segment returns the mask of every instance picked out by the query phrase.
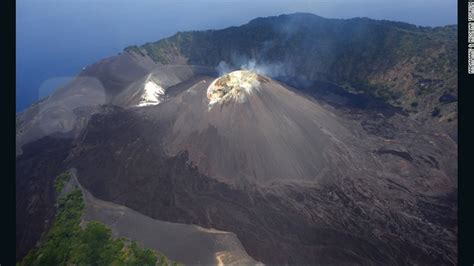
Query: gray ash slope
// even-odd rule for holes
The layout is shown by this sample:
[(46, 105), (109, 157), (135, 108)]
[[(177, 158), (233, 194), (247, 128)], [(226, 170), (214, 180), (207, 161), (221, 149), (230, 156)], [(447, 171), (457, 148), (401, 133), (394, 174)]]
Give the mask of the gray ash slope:
[[(360, 264), (364, 265), (429, 264), (456, 264), (457, 234), (457, 180), (456, 143), (446, 134), (428, 129), (418, 121), (367, 96), (364, 101), (378, 104), (352, 105), (356, 97), (360, 102), (360, 95), (326, 92), (320, 83), (307, 84), (307, 88), (293, 88), (264, 76), (257, 76), (258, 84), (250, 89), (219, 91), (216, 98), (207, 91), (216, 77), (212, 69), (189, 66), (158, 66), (146, 58), (126, 52), (91, 66), (79, 76), (91, 76), (98, 79), (101, 86), (73, 83), (18, 116), (17, 137), (17, 192), (17, 256), (21, 257), (39, 238), (54, 214), (52, 180), (54, 173), (76, 167), (80, 183), (97, 198), (123, 205), (158, 220), (197, 225), (235, 233), (248, 254), (257, 261), (272, 264)], [(45, 121), (41, 116), (63, 102), (58, 93), (64, 93), (65, 99), (74, 99), (77, 90), (104, 94), (103, 101), (82, 101), (71, 109), (74, 116), (50, 116)], [(144, 83), (151, 77), (165, 89), (163, 101), (156, 105), (137, 107), (137, 91), (142, 92)], [(136, 76), (123, 76), (120, 70), (136, 72)], [(72, 127), (60, 127), (64, 121), (73, 121)], [(306, 95), (309, 90), (314, 98)]]
[(136, 103), (136, 93), (143, 91), (145, 84), (138, 82), (145, 79), (154, 72), (158, 77), (169, 76), (162, 85), (166, 90), (165, 95), (174, 95), (180, 91), (180, 85), (185, 84), (192, 81), (196, 73), (214, 73), (214, 69), (190, 66), (158, 66), (152, 62), (126, 53), (102, 60), (88, 67), (70, 82), (61, 87), (51, 95), (37, 102), (24, 111), (16, 115), (16, 199), (17, 243), (16, 254), (18, 259), (24, 256), (34, 246), (41, 236), (50, 226), (54, 218), (54, 192), (53, 185), (55, 176), (67, 169), (64, 162), (70, 151), (70, 146), (88, 124), (91, 115), (101, 111), (99, 106), (111, 104), (122, 106), (128, 106)]
[[(249, 76), (255, 83), (253, 88), (249, 87), (248, 92), (242, 91), (240, 95), (233, 95), (239, 99), (225, 97), (234, 91), (229, 91), (219, 102), (209, 105), (209, 100), (206, 96), (207, 88), (213, 85), (205, 81), (197, 84), (167, 104), (177, 106), (173, 127), (164, 140), (164, 145), (172, 156), (185, 150), (189, 152), (190, 160), (195, 163), (201, 172), (217, 179), (231, 183), (268, 184), (274, 181), (281, 182), (292, 182), (303, 181), (314, 183), (328, 177), (327, 173), (342, 167), (346, 160), (352, 166), (357, 164), (357, 157), (345, 149), (343, 142), (348, 139), (351, 134), (336, 117), (317, 104), (298, 95), (270, 79), (245, 71), (236, 71), (222, 77), (217, 82), (228, 76), (236, 75)], [(233, 77), (240, 83), (241, 78)]]

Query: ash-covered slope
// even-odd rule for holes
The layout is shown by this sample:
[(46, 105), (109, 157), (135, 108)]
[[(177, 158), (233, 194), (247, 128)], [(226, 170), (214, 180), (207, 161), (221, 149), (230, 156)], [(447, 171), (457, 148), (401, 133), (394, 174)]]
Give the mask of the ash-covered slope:
[(60, 195), (67, 194), (76, 188), (81, 189), (85, 205), (82, 218), (82, 222), (97, 221), (102, 223), (111, 228), (114, 236), (119, 237), (123, 237), (130, 240), (136, 240), (147, 248), (153, 249), (158, 251), (162, 254), (166, 254), (167, 258), (185, 265), (192, 265), (197, 263), (208, 265), (218, 264), (241, 265), (257, 265), (262, 264), (255, 261), (250, 257), (246, 253), (237, 237), (233, 233), (229, 232), (208, 229), (193, 225), (166, 222), (153, 219), (129, 208), (109, 202), (97, 199), (80, 185), (75, 174), (75, 169), (68, 169), (72, 177), (65, 185)]
[[(17, 170), (16, 177), (17, 258), (21, 258), (34, 246), (41, 236), (49, 227), (54, 217), (54, 191), (52, 186), (55, 176), (65, 170), (63, 161), (67, 158), (70, 151), (70, 145), (88, 125), (90, 116), (101, 111), (101, 105), (116, 105), (125, 108), (137, 108), (144, 93), (147, 79), (151, 79), (162, 87), (164, 91), (162, 101), (167, 101), (168, 97), (173, 97), (183, 89), (182, 84), (192, 83), (197, 76), (214, 73), (213, 69), (185, 65), (177, 66), (157, 66), (152, 62), (124, 53), (100, 61), (86, 68), (76, 77), (49, 96), (34, 104), (22, 112), (17, 114), (16, 139)], [(25, 146), (28, 151), (24, 154)]]
[[(67, 161), (69, 166), (77, 168), (80, 183), (98, 198), (124, 205), (159, 220), (195, 224), (235, 233), (250, 256), (265, 263), (314, 264), (456, 264), (456, 160), (456, 144), (447, 136), (425, 131), (417, 122), (398, 114), (389, 117), (361, 112), (357, 109), (337, 110), (305, 98), (267, 77), (249, 74), (256, 79), (249, 86), (233, 86), (240, 84), (207, 77), (198, 78), (178, 95), (159, 105), (128, 109), (107, 106), (93, 117), (76, 142)], [(389, 126), (390, 134), (383, 132)]]
[(204, 174), (233, 183), (270, 183), (276, 180), (280, 182), (290, 182), (303, 181), (315, 183), (336, 174), (343, 166), (353, 168), (357, 160), (355, 155), (342, 144), (350, 138), (351, 134), (335, 116), (317, 104), (291, 91), (283, 85), (268, 78), (249, 71), (235, 71), (217, 79), (210, 84), (206, 82), (200, 83), (174, 101), (180, 101), (172, 129), (164, 141), (164, 145), (172, 156), (184, 151), (189, 152), (190, 159)]
[(192, 80), (195, 76), (215, 74), (215, 70), (211, 68), (185, 65), (169, 66), (159, 66), (144, 58), (134, 56), (128, 53), (124, 53), (119, 55), (104, 59), (86, 68), (76, 77), (47, 97), (39, 101), (17, 115), (16, 144), (17, 155), (21, 154), (23, 145), (49, 135), (57, 133), (69, 133), (76, 136), (86, 123), (91, 114), (95, 112), (96, 107), (101, 105), (112, 104), (128, 108), (132, 107), (157, 104), (167, 99), (169, 95), (174, 95), (178, 92), (172, 87), (187, 80)]

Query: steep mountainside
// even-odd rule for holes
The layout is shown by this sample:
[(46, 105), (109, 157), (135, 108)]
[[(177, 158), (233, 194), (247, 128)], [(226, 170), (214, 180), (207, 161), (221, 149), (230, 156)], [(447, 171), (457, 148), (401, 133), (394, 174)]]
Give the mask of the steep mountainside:
[(457, 140), (457, 26), (438, 27), (434, 28), (417, 26), (399, 22), (370, 20), (366, 18), (343, 19), (327, 19), (311, 14), (299, 13), (267, 18), (259, 18), (239, 27), (232, 27), (221, 30), (214, 30), (195, 32), (181, 32), (169, 38), (139, 46), (127, 47), (126, 51), (139, 54), (161, 64), (194, 64), (216, 67), (222, 60), (237, 68), (251, 59), (262, 65), (270, 65), (270, 76), (303, 76), (308, 80), (327, 81), (342, 86), (348, 90), (364, 91), (381, 98), (388, 103), (401, 107), (417, 119), (432, 128), (436, 128), (450, 135), (453, 139)]

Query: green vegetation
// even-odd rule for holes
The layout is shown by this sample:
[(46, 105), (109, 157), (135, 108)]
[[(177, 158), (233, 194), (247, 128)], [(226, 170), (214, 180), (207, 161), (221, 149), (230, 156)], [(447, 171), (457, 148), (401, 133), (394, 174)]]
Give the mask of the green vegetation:
[(380, 88), (375, 91), (375, 95), (381, 98), (386, 102), (391, 103), (395, 103), (393, 102), (401, 97), (401, 93), (397, 91), (395, 91), (391, 89), (386, 87), (381, 87), (383, 88)]
[(69, 172), (65, 172), (63, 173), (62, 173), (56, 177), (54, 184), (55, 191), (58, 193), (63, 189), (65, 185), (69, 180), (71, 176)]
[(134, 52), (142, 56), (145, 56), (145, 54), (143, 54), (143, 53), (137, 45), (131, 45), (133, 46), (129, 46), (124, 49), (125, 51), (130, 52)]
[(363, 81), (358, 80), (354, 82), (350, 85), (346, 85), (346, 90), (353, 92), (362, 92), (378, 97), (382, 99), (386, 102), (393, 104), (397, 103), (397, 100), (402, 96), (401, 92), (395, 91), (387, 87), (381, 86), (375, 86)]
[[(57, 212), (54, 223), (49, 231), (42, 240), (40, 246), (30, 251), (28, 254), (21, 262), (17, 263), (18, 266), (45, 265), (120, 265), (129, 266), (133, 265), (148, 266), (161, 265), (171, 265), (166, 258), (149, 249), (139, 247), (136, 242), (131, 242), (122, 238), (114, 239), (110, 228), (98, 222), (92, 221), (81, 227), (81, 218), (84, 207), (84, 203), (82, 193), (79, 189), (75, 189), (57, 200)], [(63, 173), (57, 177), (55, 184), (56, 191), (60, 191), (70, 177), (70, 173)]]

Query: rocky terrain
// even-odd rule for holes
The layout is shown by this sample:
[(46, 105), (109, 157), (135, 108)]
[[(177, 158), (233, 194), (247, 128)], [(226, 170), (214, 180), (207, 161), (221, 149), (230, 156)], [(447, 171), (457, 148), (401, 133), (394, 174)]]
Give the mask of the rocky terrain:
[[(268, 264), (357, 265), (457, 264), (457, 109), (456, 59), (453, 53), (454, 27), (424, 28), (402, 23), (364, 19), (334, 20), (307, 14), (295, 14), (253, 20), (248, 25), (215, 31), (181, 33), (158, 42), (128, 48), (122, 53), (89, 66), (67, 85), (17, 116), (17, 257), (22, 258), (48, 228), (54, 215), (53, 177), (66, 169), (76, 168), (78, 182), (98, 201), (125, 206), (137, 223), (147, 219), (191, 225), (234, 233), (252, 261)], [(163, 251), (176, 254), (176, 247), (162, 246)], [(241, 67), (248, 70), (230, 72)]]
[(247, 255), (240, 242), (234, 234), (229, 232), (208, 229), (194, 225), (167, 222), (156, 220), (124, 206), (98, 199), (80, 185), (77, 178), (75, 169), (68, 169), (72, 176), (65, 185), (60, 196), (66, 195), (78, 187), (83, 194), (85, 208), (81, 223), (85, 224), (92, 221), (98, 221), (110, 227), (115, 237), (123, 237), (130, 240), (138, 240), (143, 246), (159, 251), (168, 255), (168, 259), (182, 263), (186, 265), (195, 264), (202, 264), (211, 265), (217, 263), (247, 265), (257, 265), (259, 264)]

